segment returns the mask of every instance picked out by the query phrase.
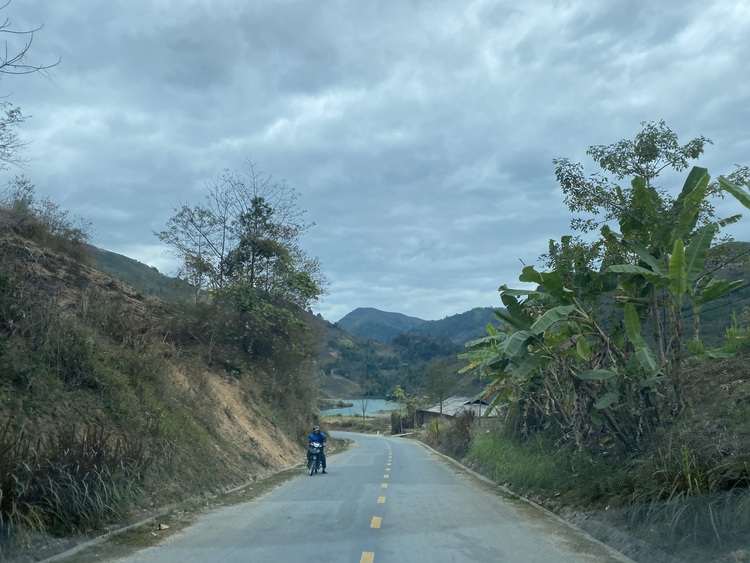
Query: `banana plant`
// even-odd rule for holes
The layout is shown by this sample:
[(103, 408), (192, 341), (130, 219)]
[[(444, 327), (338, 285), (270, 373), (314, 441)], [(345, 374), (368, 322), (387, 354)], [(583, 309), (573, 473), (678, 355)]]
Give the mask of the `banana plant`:
[[(623, 233), (622, 244), (637, 258), (638, 264), (619, 264), (610, 266), (608, 271), (621, 277), (621, 293), (619, 301), (632, 307), (626, 310), (626, 317), (633, 319), (634, 307), (640, 307), (639, 317), (646, 318), (647, 310), (653, 321), (658, 372), (667, 373), (672, 381), (675, 401), (679, 403), (681, 399), (681, 366), (683, 354), (682, 315), (683, 304), (687, 298), (692, 307), (694, 320), (693, 339), (697, 349), (699, 334), (699, 317), (702, 306), (709, 301), (722, 297), (742, 285), (743, 281), (718, 280), (709, 275), (702, 275), (714, 238), (721, 226), (736, 221), (738, 216), (719, 222), (710, 222), (696, 229), (701, 216), (710, 178), (705, 168), (693, 167), (680, 194), (669, 209), (661, 209), (641, 178), (633, 180), (633, 190), (637, 214), (643, 227), (649, 220), (653, 225), (651, 229), (641, 229), (634, 233), (632, 224), (621, 223)], [(644, 370), (652, 370), (650, 349), (643, 339), (635, 340), (631, 337), (636, 346), (636, 357)], [(750, 207), (750, 193), (720, 177), (720, 185)], [(643, 306), (646, 295), (650, 298), (648, 306)], [(613, 238), (613, 232), (607, 231), (604, 235)], [(663, 333), (662, 326), (667, 326), (668, 334)]]
[[(534, 290), (499, 287), (505, 310), (496, 312), (502, 327), (488, 326), (488, 335), (467, 344), (467, 352), (460, 356), (469, 363), (462, 371), (476, 370), (489, 380), (484, 396), (494, 394), (493, 405), (516, 402), (523, 417), (555, 422), (564, 433), (580, 444), (587, 434), (603, 431), (611, 440), (623, 443), (637, 440), (646, 420), (657, 418), (661, 409), (672, 408), (680, 402), (680, 373), (684, 341), (681, 333), (683, 304), (689, 303), (697, 319), (703, 305), (732, 291), (744, 283), (721, 280), (703, 273), (710, 248), (720, 227), (738, 219), (738, 215), (721, 222), (708, 222), (705, 213), (705, 201), (710, 177), (704, 168), (693, 167), (678, 197), (673, 201), (663, 197), (642, 178), (635, 178), (629, 199), (619, 190), (620, 204), (630, 206), (630, 212), (621, 215), (618, 234), (605, 225), (601, 230), (601, 243), (607, 250), (601, 271), (577, 260), (571, 237), (564, 237), (560, 245), (549, 243), (556, 252), (552, 271), (541, 272), (527, 265), (518, 280), (537, 286)], [(750, 193), (721, 177), (720, 186), (750, 208)], [(623, 312), (600, 318), (603, 295), (612, 295), (614, 287), (614, 301)], [(642, 336), (644, 321), (653, 320), (655, 347)], [(662, 395), (664, 381), (670, 382), (668, 395)]]

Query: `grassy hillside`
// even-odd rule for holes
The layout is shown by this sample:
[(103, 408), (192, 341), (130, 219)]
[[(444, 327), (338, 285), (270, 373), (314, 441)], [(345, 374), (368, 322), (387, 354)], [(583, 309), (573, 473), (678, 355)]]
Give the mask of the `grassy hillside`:
[(301, 454), (298, 438), (308, 430), (316, 397), (313, 334), (301, 312), (289, 309), (284, 321), (275, 322), (273, 330), (256, 335), (243, 332), (252, 311), (240, 313), (228, 303), (174, 306), (90, 267), (88, 253), (78, 244), (46, 235), (40, 226), (15, 223), (5, 217), (0, 234), (0, 509), (0, 556), (37, 538), (95, 530), (132, 512), (146, 503), (157, 505), (243, 482), (297, 462)]
[(163, 300), (174, 303), (195, 297), (195, 291), (188, 283), (183, 280), (166, 276), (160, 273), (157, 269), (146, 265), (131, 258), (93, 246), (88, 246), (91, 252), (92, 264), (95, 268), (132, 286), (144, 293), (158, 297)]

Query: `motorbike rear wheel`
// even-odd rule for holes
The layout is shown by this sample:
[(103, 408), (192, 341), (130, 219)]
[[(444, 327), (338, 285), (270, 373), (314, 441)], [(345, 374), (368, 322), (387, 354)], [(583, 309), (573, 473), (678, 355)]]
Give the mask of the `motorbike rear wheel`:
[(315, 473), (317, 473), (318, 469), (319, 460), (318, 460), (317, 456), (312, 456), (309, 463), (310, 475), (311, 476)]

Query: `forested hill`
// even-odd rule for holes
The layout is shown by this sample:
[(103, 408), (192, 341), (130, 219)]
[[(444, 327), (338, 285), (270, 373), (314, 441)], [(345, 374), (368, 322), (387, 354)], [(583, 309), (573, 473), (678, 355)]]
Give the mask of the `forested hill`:
[(440, 320), (428, 321), (411, 329), (408, 334), (418, 334), (427, 335), (437, 339), (447, 340), (460, 345), (486, 335), (486, 327), (488, 323), (497, 326), (501, 323), (495, 314), (495, 308), (489, 307), (478, 307), (465, 312), (453, 315)]
[(439, 320), (427, 321), (415, 317), (411, 317), (398, 313), (387, 312), (372, 308), (359, 308), (346, 315), (337, 323), (339, 327), (348, 332), (361, 338), (389, 342), (396, 336), (403, 334), (409, 334), (429, 336), (437, 340), (449, 341), (456, 344), (462, 345), (468, 341), (484, 336), (486, 332), (486, 324), (491, 323), (497, 325), (499, 321), (494, 314), (494, 309), (490, 307), (480, 307)]
[(338, 326), (345, 331), (365, 339), (377, 340), (383, 342), (389, 342), (392, 338), (426, 322), (425, 320), (398, 313), (387, 312), (372, 308), (358, 308), (348, 314), (338, 321)]

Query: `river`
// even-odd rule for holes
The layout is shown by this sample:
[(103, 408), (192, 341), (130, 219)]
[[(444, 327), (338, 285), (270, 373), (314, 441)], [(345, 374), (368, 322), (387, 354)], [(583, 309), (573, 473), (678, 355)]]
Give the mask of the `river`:
[(354, 404), (350, 407), (327, 409), (319, 412), (323, 416), (334, 416), (338, 415), (345, 416), (362, 416), (362, 401), (366, 401), (366, 416), (370, 417), (381, 416), (388, 416), (391, 411), (397, 408), (397, 403), (389, 401), (385, 399), (371, 398), (364, 399), (358, 398), (346, 398), (342, 400), (346, 403)]

